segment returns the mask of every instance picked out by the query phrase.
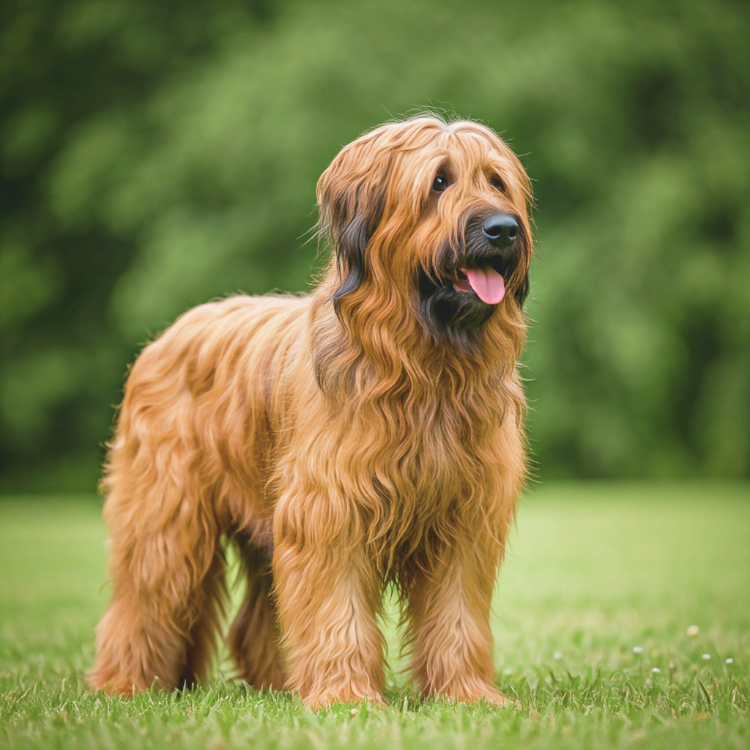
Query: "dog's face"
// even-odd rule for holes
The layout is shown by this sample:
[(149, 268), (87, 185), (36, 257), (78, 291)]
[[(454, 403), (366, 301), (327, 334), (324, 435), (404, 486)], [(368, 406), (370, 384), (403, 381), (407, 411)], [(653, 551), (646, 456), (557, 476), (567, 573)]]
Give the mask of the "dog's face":
[(492, 130), (474, 122), (445, 123), (436, 117), (427, 116), (381, 126), (345, 147), (322, 176), (318, 186), (322, 229), (330, 236), (337, 258), (338, 286), (333, 296), (334, 304), (360, 304), (375, 298), (380, 305), (397, 305), (405, 299), (425, 330), (437, 339), (474, 340), (497, 309), (520, 308), (528, 292), (528, 269), (533, 242), (528, 219), (529, 181), (517, 157)]

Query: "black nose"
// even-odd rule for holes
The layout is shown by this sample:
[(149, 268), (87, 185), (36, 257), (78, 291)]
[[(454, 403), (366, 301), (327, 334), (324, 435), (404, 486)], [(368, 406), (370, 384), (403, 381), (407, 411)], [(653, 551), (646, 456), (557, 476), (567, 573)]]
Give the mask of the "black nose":
[(510, 246), (518, 235), (519, 227), (515, 218), (509, 214), (503, 213), (490, 215), (483, 223), (483, 230), (492, 245), (498, 248), (502, 248)]

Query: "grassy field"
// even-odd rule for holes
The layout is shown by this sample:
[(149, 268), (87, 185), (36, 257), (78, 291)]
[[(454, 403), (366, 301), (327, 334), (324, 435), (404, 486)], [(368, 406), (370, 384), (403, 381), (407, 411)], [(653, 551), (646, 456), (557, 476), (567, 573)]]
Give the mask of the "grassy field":
[[(82, 675), (93, 659), (93, 629), (106, 602), (104, 532), (95, 498), (0, 499), (0, 748), (92, 748), (191, 747), (218, 750), (233, 748), (491, 748), (750, 748), (748, 713), (750, 652), (750, 490), (747, 486), (571, 485), (540, 487), (523, 501), (508, 561), (499, 582), (494, 623), (499, 686), (520, 701), (520, 710), (419, 701), (401, 672), (392, 622), (386, 622), (393, 670), (389, 678), (389, 709), (341, 706), (314, 715), (289, 694), (263, 695), (228, 680), (229, 668), (211, 684), (186, 694), (148, 694), (131, 701), (93, 696), (85, 688)], [(693, 624), (701, 630), (695, 637), (686, 633)]]

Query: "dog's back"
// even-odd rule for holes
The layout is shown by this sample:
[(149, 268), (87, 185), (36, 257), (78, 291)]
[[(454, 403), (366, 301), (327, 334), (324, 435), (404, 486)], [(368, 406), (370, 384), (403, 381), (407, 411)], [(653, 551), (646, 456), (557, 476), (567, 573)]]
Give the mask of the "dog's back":
[[(167, 467), (174, 466), (187, 460), (201, 464), (205, 492), (216, 493), (219, 484), (235, 477), (243, 486), (259, 486), (262, 458), (258, 452), (267, 438), (265, 427), (272, 412), (270, 384), (277, 379), (290, 350), (304, 345), (302, 333), (308, 315), (310, 298), (283, 294), (254, 297), (239, 295), (193, 308), (143, 350), (129, 373), (115, 437), (112, 443), (103, 488), (110, 496), (108, 511), (116, 502), (111, 493), (123, 494), (123, 499), (142, 496), (122, 488), (122, 477), (138, 476), (154, 483)], [(123, 463), (128, 464), (116, 484), (111, 480)], [(247, 456), (246, 449), (255, 449), (255, 456)]]

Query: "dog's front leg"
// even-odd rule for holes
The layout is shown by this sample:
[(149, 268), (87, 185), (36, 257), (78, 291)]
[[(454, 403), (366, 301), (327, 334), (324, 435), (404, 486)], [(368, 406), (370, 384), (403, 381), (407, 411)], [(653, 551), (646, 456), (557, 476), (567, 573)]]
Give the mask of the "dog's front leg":
[(288, 668), (287, 688), (300, 692), (305, 704), (315, 709), (338, 702), (360, 702), (382, 703), (384, 643), (376, 620), (382, 606), (382, 590), (374, 560), (368, 558), (364, 546), (351, 530), (359, 524), (336, 521), (337, 513), (323, 511), (319, 503), (305, 503), (306, 511), (296, 507), (293, 513), (277, 508), (275, 551), (273, 565), (276, 592)]
[(483, 700), (504, 706), (509, 702), (494, 685), (493, 641), (490, 626), (491, 600), (500, 553), (498, 541), (489, 539), (455, 540), (431, 561), (430, 568), (410, 578), (407, 591), (409, 624), (408, 636), (413, 650), (412, 672), (424, 697), (446, 697), (451, 700), (469, 702)]

